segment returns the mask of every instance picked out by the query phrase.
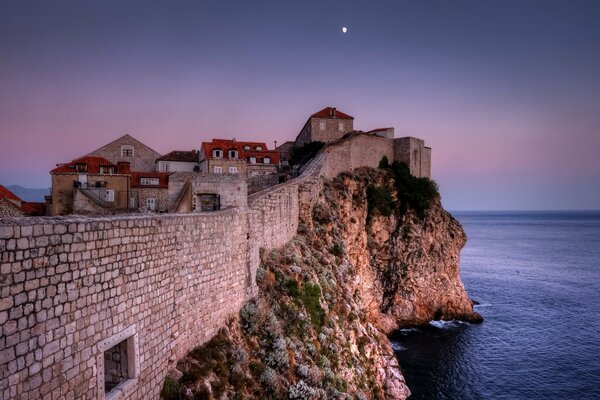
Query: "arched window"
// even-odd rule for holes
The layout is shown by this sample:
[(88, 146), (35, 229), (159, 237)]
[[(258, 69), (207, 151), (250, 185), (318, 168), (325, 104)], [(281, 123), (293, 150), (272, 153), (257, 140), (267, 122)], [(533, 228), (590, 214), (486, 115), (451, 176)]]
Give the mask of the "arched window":
[(129, 145), (123, 145), (125, 146), (121, 146), (121, 156), (124, 157), (133, 157), (134, 155), (134, 150), (133, 146)]
[(213, 152), (213, 157), (218, 158), (222, 158), (223, 156), (223, 151), (220, 149), (214, 149)]
[(258, 151), (262, 151), (262, 146), (258, 145), (259, 146), (255, 146), (255, 150)]
[(249, 157), (249, 162), (252, 164), (256, 164), (257, 160), (256, 157)]
[(228, 157), (231, 158), (238, 158), (238, 151), (234, 149), (230, 149), (228, 152)]
[(247, 151), (251, 150), (251, 146), (249, 145), (244, 145), (243, 148), (246, 152)]
[(271, 162), (271, 161), (270, 157), (264, 157), (263, 159), (263, 163), (266, 164), (270, 164)]

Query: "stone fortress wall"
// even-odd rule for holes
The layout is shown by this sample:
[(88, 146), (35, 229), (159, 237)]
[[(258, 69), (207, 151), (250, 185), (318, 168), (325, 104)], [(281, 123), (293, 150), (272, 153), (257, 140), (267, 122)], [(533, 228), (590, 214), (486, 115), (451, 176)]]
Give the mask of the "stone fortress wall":
[(127, 368), (128, 379), (110, 393), (110, 399), (158, 399), (164, 378), (175, 362), (193, 348), (209, 340), (258, 291), (255, 280), (260, 248), (268, 250), (284, 245), (296, 234), (300, 220), (310, 221), (310, 212), (322, 185), (321, 176), (329, 177), (364, 165), (376, 167), (383, 155), (393, 160), (394, 146), (389, 139), (362, 134), (338, 141), (325, 149), (305, 168), (301, 177), (248, 196), (247, 205), (210, 213), (131, 215), (100, 217), (67, 216), (63, 217), (6, 219), (0, 221), (0, 399), (105, 399), (105, 384), (113, 384), (115, 352), (122, 352), (121, 346), (127, 346)]

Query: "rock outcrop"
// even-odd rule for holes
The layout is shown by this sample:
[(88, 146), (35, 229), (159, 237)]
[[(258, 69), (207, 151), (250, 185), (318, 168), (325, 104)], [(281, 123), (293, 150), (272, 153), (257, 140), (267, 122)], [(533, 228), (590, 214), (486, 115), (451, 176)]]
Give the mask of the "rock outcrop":
[(459, 277), (459, 252), (467, 240), (460, 224), (442, 209), (438, 195), (419, 197), (403, 191), (394, 172), (364, 168), (326, 182), (312, 211), (312, 219), (301, 221), (298, 235), (284, 247), (261, 255), (261, 265), (256, 275), (260, 293), (213, 340), (189, 353), (178, 365), (179, 373), (170, 374), (163, 388), (164, 398), (248, 399), (259, 398), (288, 399), (405, 399), (410, 395), (386, 334), (399, 327), (426, 323), (434, 319), (457, 319), (480, 322), (481, 318), (474, 310)]

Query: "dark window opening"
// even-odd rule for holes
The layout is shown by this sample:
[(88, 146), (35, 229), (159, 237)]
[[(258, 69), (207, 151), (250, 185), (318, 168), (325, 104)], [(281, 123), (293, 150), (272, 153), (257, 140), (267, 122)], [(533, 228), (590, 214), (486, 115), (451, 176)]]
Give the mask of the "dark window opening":
[(105, 393), (108, 393), (121, 383), (129, 379), (128, 366), (127, 339), (114, 346), (104, 352), (104, 369), (105, 389)]
[(217, 194), (199, 194), (200, 211), (216, 211), (220, 210), (220, 196)]

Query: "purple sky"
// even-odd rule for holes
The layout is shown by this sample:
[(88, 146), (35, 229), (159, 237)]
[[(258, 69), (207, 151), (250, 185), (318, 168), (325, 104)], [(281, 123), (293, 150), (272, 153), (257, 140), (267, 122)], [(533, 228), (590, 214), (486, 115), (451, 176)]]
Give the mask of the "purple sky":
[[(70, 161), (128, 132), (159, 152), (200, 147), (201, 142), (215, 137), (284, 142), (293, 139), (311, 113), (330, 105), (354, 116), (356, 129), (395, 126), (397, 136), (411, 135), (423, 138), (433, 149), (433, 175), (440, 185), (444, 204), (448, 209), (600, 209), (600, 62), (600, 1), (387, 1), (383, 2), (349, 1), (216, 1), (0, 1), (0, 184), (40, 187), (50, 186), (49, 170), (57, 163)], [(348, 26), (349, 33), (342, 35), (341, 26)]]

